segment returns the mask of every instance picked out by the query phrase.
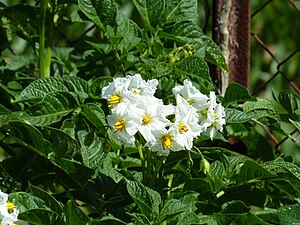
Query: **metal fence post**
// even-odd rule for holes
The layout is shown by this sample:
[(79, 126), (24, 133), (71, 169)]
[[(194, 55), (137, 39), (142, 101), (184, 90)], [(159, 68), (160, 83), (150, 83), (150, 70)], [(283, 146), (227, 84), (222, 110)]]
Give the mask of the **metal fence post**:
[(248, 87), (250, 68), (250, 24), (251, 20), (250, 9), (250, 0), (213, 0), (213, 39), (220, 47), (224, 55), (230, 71), (228, 75), (218, 69), (216, 71), (216, 76), (218, 83), (220, 94), (223, 95), (229, 83), (236, 82)]

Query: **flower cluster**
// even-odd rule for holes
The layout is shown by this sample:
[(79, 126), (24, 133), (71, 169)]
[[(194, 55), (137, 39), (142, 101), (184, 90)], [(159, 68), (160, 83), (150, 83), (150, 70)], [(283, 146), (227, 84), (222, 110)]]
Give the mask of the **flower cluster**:
[(176, 106), (172, 105), (164, 105), (162, 100), (155, 97), (156, 87), (159, 82), (155, 79), (144, 81), (139, 74), (120, 78), (116, 78), (107, 86), (102, 89), (102, 97), (108, 101), (108, 104), (111, 109), (111, 113), (107, 118), (108, 124), (113, 130), (116, 137), (120, 140), (131, 145), (135, 142), (135, 136), (138, 131), (142, 135), (146, 142), (146, 146), (150, 147), (153, 151), (158, 151), (158, 154), (167, 156), (171, 150), (176, 151), (185, 149), (190, 150), (193, 146), (193, 139), (202, 134), (207, 134), (212, 140), (215, 136), (217, 131), (222, 131), (222, 127), (225, 123), (225, 115), (223, 106), (216, 103), (216, 97), (214, 92), (210, 92), (210, 96), (208, 97), (195, 88), (190, 81), (185, 80), (183, 86), (177, 86), (173, 88), (173, 93), (176, 98)]
[(8, 195), (0, 190), (0, 215), (1, 225), (15, 225), (15, 223), (18, 219), (18, 215), (19, 211), (16, 208), (13, 202), (8, 202)]

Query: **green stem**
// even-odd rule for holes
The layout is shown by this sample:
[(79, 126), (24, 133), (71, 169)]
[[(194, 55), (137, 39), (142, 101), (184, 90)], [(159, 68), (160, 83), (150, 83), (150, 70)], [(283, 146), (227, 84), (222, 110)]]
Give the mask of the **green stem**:
[(145, 159), (143, 153), (142, 145), (139, 143), (137, 145), (138, 152), (141, 160), (142, 171), (143, 177), (143, 181), (145, 178)]
[(171, 189), (173, 181), (174, 175), (175, 174), (170, 174), (169, 177), (168, 185), (169, 189), (167, 193), (167, 198), (170, 199), (171, 195)]
[[(51, 46), (48, 45), (46, 51), (46, 56), (45, 53), (45, 38), (46, 20), (46, 16), (48, 1), (50, 0), (41, 0), (40, 13), (40, 26), (39, 45), (39, 60), (40, 78), (50, 77), (50, 69), (51, 51)], [(51, 32), (49, 32), (50, 34), (51, 36)], [(49, 49), (50, 47), (50, 51)]]

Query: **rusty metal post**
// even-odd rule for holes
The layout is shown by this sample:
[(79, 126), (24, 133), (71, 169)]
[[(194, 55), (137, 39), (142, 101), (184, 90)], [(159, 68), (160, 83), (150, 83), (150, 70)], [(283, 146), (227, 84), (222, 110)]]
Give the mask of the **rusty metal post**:
[(220, 47), (224, 55), (230, 71), (228, 75), (218, 69), (216, 71), (216, 77), (218, 81), (218, 86), (220, 90), (220, 94), (223, 95), (229, 83), (236, 82), (248, 87), (250, 71), (250, 24), (251, 20), (250, 9), (250, 0), (213, 0), (213, 39)]

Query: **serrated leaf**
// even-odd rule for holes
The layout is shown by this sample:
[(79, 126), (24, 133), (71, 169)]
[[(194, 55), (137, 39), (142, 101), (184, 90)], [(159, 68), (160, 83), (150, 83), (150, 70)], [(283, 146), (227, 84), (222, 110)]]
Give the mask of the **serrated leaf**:
[(87, 17), (97, 25), (100, 29), (105, 30), (106, 25), (113, 24), (117, 10), (117, 6), (114, 0), (78, 0), (78, 3), (79, 7)]
[(216, 65), (220, 67), (223, 71), (228, 72), (229, 72), (229, 68), (228, 67), (224, 56), (218, 45), (210, 38), (206, 36), (203, 36), (203, 40), (205, 44), (206, 55), (205, 59), (211, 63)]
[(266, 179), (275, 177), (277, 176), (266, 169), (262, 166), (255, 162), (251, 160), (246, 160), (241, 168), (236, 181), (238, 182), (236, 183), (242, 183), (250, 180), (257, 179)]
[(12, 203), (13, 201), (17, 208), (20, 212), (24, 212), (31, 209), (46, 209), (51, 211), (51, 209), (47, 206), (43, 200), (38, 197), (30, 195), (30, 194), (23, 192), (16, 192), (18, 193), (13, 193), (9, 194), (9, 198)]
[(166, 0), (166, 6), (165, 13), (164, 18), (165, 16), (165, 22), (168, 23), (183, 21), (193, 21), (198, 16), (197, 1), (195, 0)]
[(93, 133), (92, 134), (92, 139), (91, 143), (86, 142), (86, 140), (90, 134), (89, 135), (87, 131), (82, 130), (77, 133), (81, 148), (80, 147), (81, 155), (83, 160), (83, 164), (89, 168), (94, 169), (95, 169), (101, 165), (104, 157), (105, 156), (103, 150), (103, 144), (104, 140), (103, 140), (98, 137)]
[(50, 208), (53, 211), (59, 214), (63, 212), (63, 204), (55, 199), (51, 194), (40, 188), (31, 184), (29, 184), (29, 187), (34, 196), (35, 196), (43, 200), (46, 206)]
[(84, 80), (78, 77), (70, 76), (65, 76), (61, 77), (52, 77), (36, 80), (28, 85), (19, 95), (16, 100), (17, 101), (38, 101), (40, 100), (50, 93), (59, 91), (73, 93), (80, 97), (81, 98), (87, 98), (88, 96), (88, 83)]
[(10, 128), (10, 134), (15, 138), (25, 145), (25, 146), (39, 154), (46, 157), (48, 156), (48, 154), (52, 152), (51, 145), (50, 141), (45, 140), (41, 132), (31, 125), (27, 123), (25, 123), (21, 121), (11, 121), (9, 122)]
[(225, 106), (229, 104), (234, 102), (237, 103), (241, 103), (247, 101), (255, 100), (255, 98), (250, 95), (248, 89), (245, 87), (237, 83), (230, 83), (226, 89), (226, 90), (222, 103)]
[(89, 219), (75, 204), (72, 200), (69, 200), (65, 206), (64, 211), (64, 212), (65, 217), (66, 225), (82, 225), (86, 224), (89, 220)]
[(41, 102), (36, 104), (32, 106), (27, 109), (25, 114), (23, 114), (21, 118), (36, 126), (46, 126), (57, 122), (74, 110), (79, 104), (76, 99), (73, 95), (67, 92), (51, 92), (45, 96)]
[(128, 192), (135, 202), (141, 211), (143, 215), (144, 215), (149, 219), (151, 220), (151, 218), (157, 216), (158, 212), (158, 207), (161, 201), (159, 193), (151, 189), (136, 181), (126, 180)]

